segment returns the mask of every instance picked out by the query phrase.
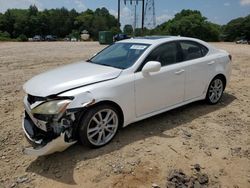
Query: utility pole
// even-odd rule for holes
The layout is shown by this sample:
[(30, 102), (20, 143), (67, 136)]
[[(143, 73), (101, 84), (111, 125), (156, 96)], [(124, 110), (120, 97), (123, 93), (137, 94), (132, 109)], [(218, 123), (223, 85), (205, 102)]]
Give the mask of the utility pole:
[(156, 25), (156, 21), (155, 6), (155, 1), (153, 0), (146, 0), (145, 15), (145, 19), (144, 17), (146, 27), (149, 29), (151, 29), (155, 27)]
[(141, 25), (142, 32), (143, 34), (144, 26), (144, 22), (145, 16), (144, 18), (145, 9), (144, 4), (145, 6), (145, 0), (142, 0), (142, 27)]
[(135, 8), (134, 13), (134, 31), (135, 31), (137, 24), (137, 7), (138, 6), (134, 5), (134, 10)]
[[(144, 18), (145, 18), (144, 14), (145, 10), (144, 11), (145, 7), (145, 0), (123, 0), (125, 5), (128, 3), (126, 2), (130, 2), (130, 5), (132, 5), (134, 1), (135, 2), (137, 6), (138, 5), (140, 1), (142, 4), (142, 21), (141, 28), (143, 32), (144, 24)], [(118, 0), (118, 21), (120, 24), (120, 16), (121, 12), (120, 10), (121, 6), (120, 8), (120, 2), (121, 4), (120, 0)], [(136, 14), (135, 16), (137, 16)]]
[(120, 0), (118, 0), (118, 25), (120, 25)]

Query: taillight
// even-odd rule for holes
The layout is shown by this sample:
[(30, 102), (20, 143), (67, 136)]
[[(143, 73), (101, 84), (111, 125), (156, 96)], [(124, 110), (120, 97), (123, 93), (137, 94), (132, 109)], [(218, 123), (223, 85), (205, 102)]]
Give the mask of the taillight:
[(232, 60), (232, 55), (229, 54), (228, 56), (230, 60), (231, 62)]

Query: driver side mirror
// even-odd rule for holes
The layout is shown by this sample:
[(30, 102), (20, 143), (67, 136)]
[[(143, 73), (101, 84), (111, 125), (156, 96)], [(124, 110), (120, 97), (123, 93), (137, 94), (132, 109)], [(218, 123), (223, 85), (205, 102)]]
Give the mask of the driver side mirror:
[(144, 77), (146, 77), (150, 75), (149, 73), (153, 72), (157, 72), (160, 71), (161, 67), (161, 63), (157, 61), (150, 61), (146, 63), (142, 69), (142, 73)]

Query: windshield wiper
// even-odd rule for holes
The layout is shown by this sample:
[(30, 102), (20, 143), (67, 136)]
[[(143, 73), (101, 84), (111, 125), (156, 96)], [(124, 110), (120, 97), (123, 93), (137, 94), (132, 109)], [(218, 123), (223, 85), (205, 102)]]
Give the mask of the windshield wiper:
[(116, 66), (103, 63), (96, 63), (94, 64), (101, 65), (111, 67), (121, 69), (125, 69), (117, 66)]
[(113, 67), (114, 69), (114, 66), (102, 63), (97, 63), (95, 64), (106, 66)]
[(111, 65), (108, 64), (95, 62), (90, 59), (86, 60), (86, 62), (88, 62), (99, 65), (111, 67), (120, 69), (124, 69), (124, 68)]
[(92, 63), (94, 62), (90, 59), (87, 59), (86, 62), (88, 62)]

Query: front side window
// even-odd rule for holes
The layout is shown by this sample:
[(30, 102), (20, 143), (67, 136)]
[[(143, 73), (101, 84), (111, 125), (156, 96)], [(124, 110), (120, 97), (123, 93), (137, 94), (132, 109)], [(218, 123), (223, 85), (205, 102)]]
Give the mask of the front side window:
[(197, 42), (187, 41), (181, 41), (180, 43), (181, 49), (182, 47), (184, 61), (192, 60), (195, 59), (200, 58), (204, 56), (208, 53), (208, 49), (200, 44), (196, 43)]
[(176, 63), (181, 61), (181, 54), (180, 54), (176, 43), (175, 42), (171, 42), (169, 43), (163, 44), (158, 47), (151, 52), (150, 55), (146, 58), (145, 62), (152, 61), (156, 61), (160, 62), (162, 66), (164, 66)]
[(109, 66), (121, 69), (125, 69), (131, 67), (144, 52), (149, 46), (149, 44), (131, 43), (116, 43), (108, 47), (89, 60), (92, 63), (107, 66)]

